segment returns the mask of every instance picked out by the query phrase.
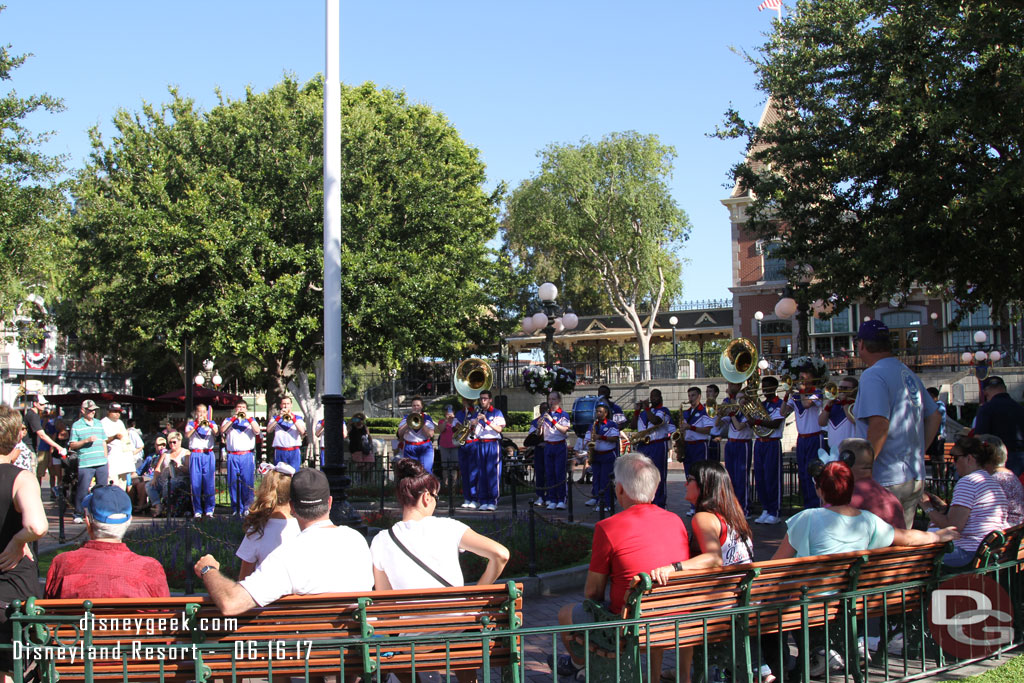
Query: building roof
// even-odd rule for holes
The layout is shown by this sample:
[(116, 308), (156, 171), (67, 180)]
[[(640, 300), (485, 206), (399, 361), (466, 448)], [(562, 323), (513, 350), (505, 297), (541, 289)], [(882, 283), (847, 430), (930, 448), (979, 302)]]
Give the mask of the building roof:
[[(678, 340), (701, 338), (731, 338), (733, 330), (733, 309), (729, 307), (659, 312), (656, 317), (651, 339), (671, 339), (673, 332), (670, 318), (675, 316), (678, 321), (674, 331)], [(616, 315), (580, 316), (578, 326), (573, 330), (555, 334), (555, 341), (565, 344), (574, 344), (584, 342), (628, 342), (636, 336), (623, 317)], [(509, 343), (519, 347), (528, 347), (542, 344), (545, 336), (541, 333), (526, 334), (520, 331), (505, 338)], [(648, 320), (649, 313), (640, 317), (645, 324)]]

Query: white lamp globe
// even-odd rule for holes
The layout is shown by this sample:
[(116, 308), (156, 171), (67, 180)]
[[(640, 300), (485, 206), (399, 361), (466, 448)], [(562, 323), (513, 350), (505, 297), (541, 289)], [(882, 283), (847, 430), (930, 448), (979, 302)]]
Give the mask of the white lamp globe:
[(673, 327), (677, 325), (679, 321), (677, 317), (673, 315), (669, 318), (669, 322), (672, 327), (673, 325)]
[(784, 297), (779, 300), (775, 306), (775, 313), (778, 317), (786, 319), (791, 318), (796, 313), (798, 306), (796, 301), (791, 297)]
[(761, 359), (758, 363), (758, 368), (763, 371), (768, 369), (769, 365), (768, 361), (764, 360), (766, 359)]
[(566, 330), (571, 330), (575, 329), (578, 325), (579, 320), (576, 314), (571, 312), (568, 312), (562, 316), (562, 324)]
[(866, 322), (870, 321), (872, 319), (871, 316), (864, 316), (863, 321)]
[(554, 332), (557, 334), (563, 332), (565, 328), (561, 317), (556, 317), (553, 322)]
[(535, 329), (533, 324), (533, 320), (532, 316), (525, 316), (521, 321), (521, 327), (522, 331), (526, 334), (531, 334)]
[(984, 351), (978, 350), (974, 355), (975, 359), (979, 362), (983, 362), (988, 358), (988, 354)]
[(538, 292), (539, 293), (539, 297), (542, 301), (549, 302), (553, 301), (557, 298), (558, 290), (556, 286), (553, 283), (547, 282), (540, 285)]
[(933, 320), (937, 320), (939, 316), (940, 315), (936, 312), (931, 312), (930, 315), (930, 319)]
[(973, 354), (967, 351), (966, 351), (961, 354), (961, 358), (962, 362), (966, 363), (970, 363), (973, 358)]
[(214, 374), (211, 380), (215, 387), (216, 386), (220, 386), (222, 383), (222, 377), (218, 374)]
[(544, 329), (548, 323), (548, 319), (546, 314), (542, 312), (536, 312), (532, 317), (534, 331), (538, 331)]
[(975, 342), (980, 344), (985, 343), (987, 339), (987, 334), (983, 331), (976, 331), (973, 337)]
[(989, 355), (990, 360), (993, 362), (997, 362), (1001, 360), (1001, 353), (997, 350), (993, 350)]
[(205, 383), (205, 377), (201, 375), (197, 375), (194, 379), (194, 383), (199, 386), (203, 386)]
[(755, 311), (754, 316), (755, 320), (761, 321), (764, 317), (764, 313), (761, 311)]

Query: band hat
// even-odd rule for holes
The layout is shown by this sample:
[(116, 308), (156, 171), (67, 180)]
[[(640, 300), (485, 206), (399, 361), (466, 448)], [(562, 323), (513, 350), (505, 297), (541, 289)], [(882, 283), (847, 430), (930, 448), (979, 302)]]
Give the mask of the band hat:
[(985, 378), (981, 383), (982, 389), (993, 388), (993, 387), (1006, 388), (1005, 382), (1001, 376), (994, 375)]
[(877, 320), (868, 320), (861, 324), (857, 334), (857, 339), (868, 341), (880, 341), (889, 339), (890, 331), (887, 325), (881, 321)]
[(86, 399), (81, 405), (81, 410), (98, 410), (98, 406), (95, 401), (90, 399)]
[(83, 501), (83, 508), (89, 512), (89, 516), (97, 522), (113, 524), (121, 524), (131, 521), (132, 505), (131, 499), (124, 490), (116, 486), (109, 485), (95, 488)]
[(292, 477), (290, 489), (290, 496), (292, 505), (299, 510), (314, 508), (327, 503), (330, 497), (330, 489), (328, 481), (323, 472), (308, 468), (300, 468)]

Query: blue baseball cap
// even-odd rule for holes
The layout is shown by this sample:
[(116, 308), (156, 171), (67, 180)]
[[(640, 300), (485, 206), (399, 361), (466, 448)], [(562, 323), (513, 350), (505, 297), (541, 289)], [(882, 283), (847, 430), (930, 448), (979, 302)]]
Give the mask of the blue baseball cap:
[(131, 500), (126, 492), (117, 486), (109, 485), (95, 488), (83, 501), (83, 507), (89, 512), (89, 516), (97, 522), (113, 524), (118, 524), (130, 522), (132, 513), (132, 505)]
[(868, 341), (879, 341), (889, 339), (890, 330), (882, 321), (876, 320), (869, 320), (862, 323), (857, 334), (857, 338)]

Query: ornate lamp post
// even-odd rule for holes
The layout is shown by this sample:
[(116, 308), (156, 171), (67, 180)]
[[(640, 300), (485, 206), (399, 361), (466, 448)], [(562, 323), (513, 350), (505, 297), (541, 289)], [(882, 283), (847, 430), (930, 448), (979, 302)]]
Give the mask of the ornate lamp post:
[(965, 364), (974, 366), (979, 385), (979, 405), (985, 402), (984, 393), (981, 389), (981, 383), (988, 375), (993, 364), (999, 362), (1002, 357), (1002, 353), (995, 345), (986, 343), (989, 336), (983, 331), (978, 330), (974, 335), (975, 346), (966, 346), (964, 351), (961, 355), (961, 360)]
[(679, 321), (677, 317), (673, 315), (668, 319), (672, 329), (673, 368), (673, 376), (678, 375), (678, 354), (677, 350), (676, 327)]
[(764, 316), (763, 312), (759, 310), (754, 313), (754, 320), (756, 321), (757, 331), (757, 345), (759, 358), (763, 356), (761, 326)]
[(215, 390), (219, 389), (223, 382), (221, 375), (216, 370), (214, 361), (210, 359), (203, 360), (201, 371), (194, 377), (194, 383), (200, 387), (204, 386), (208, 378)]
[(543, 348), (545, 367), (552, 368), (552, 348), (554, 335), (563, 331), (575, 329), (578, 324), (578, 318), (571, 310), (569, 306), (560, 307), (556, 302), (558, 292), (557, 287), (552, 282), (543, 283), (537, 290), (543, 310), (522, 318), (521, 327), (525, 333), (531, 334), (540, 330), (544, 333), (545, 339)]

